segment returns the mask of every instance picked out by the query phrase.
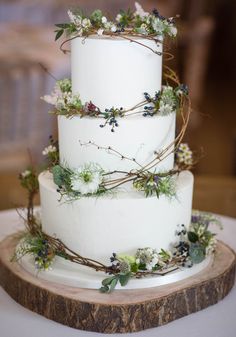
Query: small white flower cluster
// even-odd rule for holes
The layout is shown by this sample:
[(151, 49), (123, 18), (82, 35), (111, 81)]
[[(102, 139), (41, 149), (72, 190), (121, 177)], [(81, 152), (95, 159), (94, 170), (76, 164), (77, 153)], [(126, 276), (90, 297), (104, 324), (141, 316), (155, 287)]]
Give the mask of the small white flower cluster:
[[(91, 28), (92, 24), (90, 19), (88, 18), (83, 18), (79, 15), (76, 15), (71, 11), (69, 9), (68, 14), (70, 20), (75, 26), (77, 31), (77, 35), (82, 36)], [(117, 27), (113, 22), (106, 20), (108, 19), (104, 16), (102, 16), (99, 23), (101, 27), (97, 30), (97, 34), (100, 36), (103, 35), (104, 31), (108, 31), (113, 32), (113, 33), (117, 31)]]
[(172, 113), (176, 110), (176, 99), (173, 88), (170, 86), (163, 86), (162, 88), (162, 92), (161, 97), (159, 110), (158, 110), (160, 115), (164, 116), (168, 115)]
[(193, 154), (189, 147), (187, 143), (181, 143), (176, 153), (177, 163), (188, 165), (192, 165), (193, 163)]
[(21, 175), (22, 178), (26, 178), (31, 175), (31, 171), (30, 170), (26, 170), (22, 172)]
[(149, 247), (145, 247), (147, 248), (139, 248), (136, 253), (136, 263), (139, 264), (145, 264), (147, 270), (150, 271), (154, 268), (159, 261), (159, 256), (156, 250)]
[(142, 18), (146, 17), (150, 14), (147, 12), (145, 12), (141, 5), (137, 2), (135, 2), (135, 8), (136, 10), (134, 14), (136, 16), (138, 16)]
[(101, 183), (103, 178), (102, 175), (103, 171), (99, 165), (95, 163), (91, 163), (82, 166), (74, 170), (74, 171), (71, 177), (71, 187), (73, 191), (81, 193), (83, 195), (89, 194), (93, 194), (97, 192)]
[[(63, 85), (61, 81), (57, 81), (55, 86), (53, 90), (50, 95), (46, 95), (40, 98), (42, 99), (46, 102), (54, 106), (58, 110), (68, 110), (69, 106), (74, 106), (80, 108), (81, 106), (81, 102), (80, 97), (78, 94), (74, 94), (73, 95), (71, 91), (63, 91), (61, 90), (61, 86)], [(70, 81), (65, 79), (64, 81)]]
[[(172, 22), (174, 18), (170, 18), (169, 20), (162, 18), (158, 17), (154, 15), (144, 11), (142, 7), (139, 3), (135, 2), (135, 6), (136, 10), (134, 14), (136, 16), (137, 16), (142, 19), (143, 22), (140, 27), (137, 28), (137, 32), (141, 34), (148, 35), (149, 31), (149, 27), (150, 27), (154, 30), (157, 35), (161, 35), (165, 33), (167, 33), (169, 36), (174, 37), (177, 35), (177, 29)], [(121, 17), (119, 17), (120, 21)]]
[(57, 148), (55, 146), (51, 145), (50, 145), (46, 147), (45, 148), (42, 152), (43, 155), (46, 156), (50, 154), (51, 153), (53, 153), (57, 151)]
[(25, 252), (27, 252), (31, 250), (31, 245), (27, 242), (24, 240), (23, 242), (22, 240), (16, 248), (15, 251), (15, 255), (17, 260), (21, 258), (21, 257), (25, 255)]
[(52, 265), (54, 261), (53, 259), (49, 261), (48, 260), (45, 264), (45, 260), (44, 262), (43, 259), (37, 259), (37, 255), (34, 261), (35, 267), (35, 268), (39, 270), (47, 271), (51, 271), (52, 269)]
[(102, 17), (102, 21), (103, 27), (99, 29), (98, 29), (97, 33), (98, 35), (102, 35), (105, 29), (107, 31), (112, 31), (110, 32), (115, 33), (117, 31), (117, 27), (113, 22), (106, 20), (108, 19), (104, 16)]
[(212, 237), (211, 237), (206, 248), (206, 255), (211, 255), (215, 250), (217, 244), (217, 240), (214, 236)]
[(80, 15), (76, 15), (70, 10), (67, 11), (68, 15), (72, 23), (74, 23), (75, 26), (77, 31), (77, 35), (82, 36), (83, 36), (84, 32), (85, 32), (91, 27), (91, 23), (90, 19), (86, 18), (82, 18)]
[(161, 20), (160, 18), (156, 17), (154, 17), (151, 22), (153, 30), (158, 34), (162, 34), (166, 31), (169, 36), (174, 37), (177, 35), (177, 29), (174, 25), (170, 23), (166, 20)]

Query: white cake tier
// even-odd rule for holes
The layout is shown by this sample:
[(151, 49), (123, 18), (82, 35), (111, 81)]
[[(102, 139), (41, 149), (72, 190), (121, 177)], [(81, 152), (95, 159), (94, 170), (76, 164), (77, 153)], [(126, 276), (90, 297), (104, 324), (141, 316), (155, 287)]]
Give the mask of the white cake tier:
[(183, 224), (188, 228), (190, 223), (192, 202), (193, 182), (193, 175), (188, 171), (183, 171), (177, 178), (177, 197), (171, 200), (164, 196), (160, 196), (159, 200), (156, 196), (145, 198), (142, 192), (118, 193), (114, 196), (82, 198), (73, 202), (59, 201), (60, 195), (56, 190), (57, 186), (53, 183), (52, 176), (49, 172), (41, 173), (39, 177), (41, 203), (42, 211), (42, 226), (44, 231), (50, 235), (54, 235), (60, 239), (69, 247), (83, 256), (97, 260), (106, 264), (110, 263), (109, 259), (113, 252), (120, 253), (134, 254), (137, 249), (147, 247), (155, 248), (159, 251), (161, 248), (166, 249), (170, 249), (172, 244), (176, 241), (175, 233), (178, 225)]
[(90, 100), (101, 109), (116, 107), (131, 108), (144, 99), (143, 93), (147, 92), (152, 95), (161, 88), (162, 70), (162, 56), (156, 54), (138, 43), (142, 43), (158, 52), (162, 52), (162, 43), (157, 45), (152, 40), (144, 39), (136, 39), (137, 43), (121, 38), (99, 37), (95, 36), (86, 38), (77, 38), (71, 41), (71, 67), (72, 89), (73, 93), (79, 93), (82, 101), (84, 103)]
[[(115, 132), (111, 132), (109, 125), (101, 129), (99, 125), (105, 121), (102, 118), (76, 117), (69, 119), (63, 116), (58, 117), (60, 161), (63, 166), (68, 166), (71, 168), (76, 168), (85, 163), (94, 162), (99, 163), (106, 172), (116, 170), (130, 171), (132, 169), (138, 169), (141, 167), (131, 160), (122, 159), (120, 155), (111, 151), (106, 150), (109, 146), (113, 149), (117, 151), (122, 155), (131, 159), (135, 158), (138, 163), (143, 166), (147, 164), (155, 158), (155, 151), (159, 152), (172, 143), (175, 137), (175, 113), (167, 116), (160, 116), (148, 117), (138, 116), (126, 117), (120, 120)], [(173, 168), (174, 158), (174, 154), (171, 153), (172, 147), (164, 155), (171, 154), (157, 165), (158, 171), (168, 171)], [(102, 148), (98, 149), (96, 146), (89, 144), (87, 146), (79, 144), (86, 144), (90, 141)]]

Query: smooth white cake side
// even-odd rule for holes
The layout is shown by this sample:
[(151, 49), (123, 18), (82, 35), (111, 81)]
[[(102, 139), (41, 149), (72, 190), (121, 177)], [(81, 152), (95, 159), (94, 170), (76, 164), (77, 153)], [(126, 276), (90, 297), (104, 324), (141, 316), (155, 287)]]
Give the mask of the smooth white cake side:
[(125, 39), (119, 38), (100, 37), (92, 36), (87, 38), (76, 38), (71, 41), (71, 65), (72, 87), (73, 93), (79, 93), (83, 103), (91, 100), (97, 106), (104, 111), (105, 108), (131, 108), (144, 100), (143, 92), (147, 92), (152, 95), (161, 88), (162, 70), (162, 55), (158, 55), (154, 53), (149, 49), (144, 47), (138, 43), (143, 44), (159, 52), (162, 52), (162, 43), (157, 44), (154, 41), (146, 39), (137, 39), (138, 44)]
[[(71, 168), (76, 168), (86, 163), (93, 162), (98, 162), (106, 172), (116, 170), (121, 170), (128, 171), (141, 168), (137, 164), (131, 161), (123, 159), (114, 152), (102, 149), (98, 150), (96, 146), (91, 145), (81, 146), (80, 141), (84, 144), (90, 141), (95, 143), (98, 146), (108, 148), (109, 146), (123, 155), (131, 159), (135, 158), (139, 164), (143, 166), (147, 164), (155, 158), (154, 152), (159, 151), (173, 143), (175, 136), (175, 113), (167, 116), (159, 116), (149, 117), (137, 116), (121, 118), (115, 132), (111, 132), (108, 124), (104, 129), (98, 126), (105, 121), (101, 118), (77, 117), (70, 119), (63, 116), (58, 117), (59, 142), (60, 156), (60, 163)], [(158, 171), (168, 171), (173, 168), (174, 160), (174, 154), (170, 153), (173, 147), (169, 151), (170, 155), (156, 167)]]
[(56, 190), (57, 186), (53, 183), (52, 176), (49, 172), (41, 173), (39, 177), (41, 203), (42, 211), (42, 222), (43, 230), (50, 235), (55, 235), (73, 250), (86, 257), (92, 258), (107, 264), (109, 263), (109, 258), (113, 252), (133, 254), (137, 248), (150, 247), (160, 249), (169, 249), (171, 244), (176, 241), (175, 232), (178, 224), (184, 224), (188, 228), (191, 216), (193, 185), (193, 175), (188, 171), (182, 171), (177, 179), (177, 198), (170, 200), (166, 196), (161, 196), (158, 200), (156, 196), (146, 198), (143, 194), (138, 192), (118, 193), (114, 196), (82, 198), (80, 200), (68, 203), (63, 200), (59, 201), (60, 195)]

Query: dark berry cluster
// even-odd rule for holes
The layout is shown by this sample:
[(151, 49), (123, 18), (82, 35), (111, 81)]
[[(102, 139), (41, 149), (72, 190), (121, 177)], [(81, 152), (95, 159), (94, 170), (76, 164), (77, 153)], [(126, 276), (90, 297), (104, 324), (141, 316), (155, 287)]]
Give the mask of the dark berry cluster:
[(121, 33), (125, 31), (124, 25), (122, 23), (118, 23), (117, 25), (117, 29), (116, 32)]
[(185, 84), (180, 84), (179, 86), (179, 90), (180, 90), (186, 95), (190, 94), (189, 93), (189, 90), (187, 85)]
[(116, 256), (116, 252), (115, 254), (114, 252), (110, 258), (110, 260), (112, 263), (116, 261), (117, 260)]
[(100, 125), (101, 128), (105, 127), (107, 124), (111, 126), (111, 132), (113, 132), (115, 131), (115, 127), (118, 127), (119, 125), (117, 119), (117, 117), (122, 117), (124, 116), (123, 112), (123, 108), (121, 106), (118, 110), (118, 108), (105, 109), (105, 113), (103, 114), (106, 121), (105, 123)]
[(156, 113), (158, 109), (160, 99), (161, 95), (161, 92), (159, 91), (157, 92), (156, 92), (154, 97), (151, 97), (146, 91), (144, 94), (145, 99), (148, 103), (152, 103), (152, 105), (143, 106), (145, 111), (144, 110), (143, 116), (146, 117), (148, 116), (153, 117)]
[(166, 19), (164, 16), (160, 15), (159, 11), (157, 9), (153, 9), (152, 14), (153, 12), (153, 15), (163, 21), (164, 20)]
[(46, 240), (42, 240), (40, 246), (40, 247), (36, 254), (35, 259), (35, 263), (38, 267), (40, 269), (48, 267), (48, 265), (50, 258), (52, 252), (48, 241)]

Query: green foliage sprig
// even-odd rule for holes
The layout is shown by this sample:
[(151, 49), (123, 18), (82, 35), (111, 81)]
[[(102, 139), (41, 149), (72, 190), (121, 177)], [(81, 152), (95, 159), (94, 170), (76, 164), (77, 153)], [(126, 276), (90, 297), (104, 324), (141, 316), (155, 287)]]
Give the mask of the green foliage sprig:
[(104, 118), (105, 122), (99, 126), (103, 127), (110, 124), (112, 133), (115, 127), (119, 126), (118, 118), (122, 118), (131, 115), (140, 114), (145, 117), (162, 116), (166, 116), (181, 110), (182, 106), (181, 106), (183, 98), (188, 96), (188, 91), (186, 85), (180, 84), (173, 88), (169, 85), (163, 86), (161, 91), (156, 92), (153, 97), (145, 91), (144, 96), (144, 100), (131, 108), (115, 107), (108, 108), (103, 111), (92, 102), (90, 101), (83, 104), (82, 103), (78, 94), (73, 95), (71, 89), (71, 81), (67, 79), (57, 81), (55, 87), (50, 95), (45, 95), (42, 99), (54, 106), (54, 111), (50, 112), (58, 115), (62, 115), (70, 118), (74, 116), (78, 116), (82, 117), (86, 116), (91, 117), (97, 117)]
[(56, 24), (55, 36), (55, 40), (57, 40), (63, 35), (70, 38), (77, 36), (83, 36), (87, 37), (96, 34), (99, 36), (103, 35), (114, 36), (142, 36), (152, 38), (162, 37), (164, 36), (175, 37), (177, 33), (177, 29), (175, 26), (175, 18), (165, 18), (155, 9), (150, 13), (145, 12), (140, 5), (136, 3), (136, 11), (131, 11), (129, 8), (127, 11), (121, 10), (116, 16), (115, 20), (108, 20), (101, 10), (98, 9), (93, 11), (91, 15), (87, 16), (79, 9), (73, 11), (69, 10), (68, 15), (70, 19), (70, 23), (62, 23)]

